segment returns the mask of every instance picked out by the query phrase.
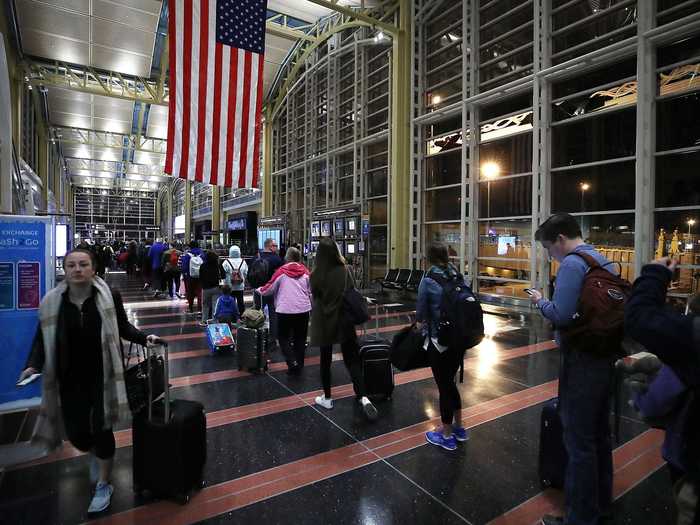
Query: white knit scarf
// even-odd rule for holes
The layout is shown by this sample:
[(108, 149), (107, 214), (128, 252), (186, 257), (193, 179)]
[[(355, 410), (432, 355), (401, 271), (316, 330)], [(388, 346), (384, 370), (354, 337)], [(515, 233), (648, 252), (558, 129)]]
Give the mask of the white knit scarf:
[[(39, 313), (39, 319), (43, 337), (45, 356), (42, 379), (42, 398), (39, 416), (34, 431), (32, 442), (44, 448), (47, 453), (57, 448), (62, 442), (62, 423), (56, 365), (56, 346), (59, 312), (62, 302), (62, 296), (68, 287), (65, 281), (48, 292), (41, 302)], [(111, 428), (118, 420), (121, 413), (129, 413), (125, 409), (127, 402), (120, 348), (120, 339), (114, 301), (109, 286), (100, 278), (95, 275), (92, 284), (96, 289), (96, 304), (101, 320), (101, 348), (103, 355), (103, 389), (104, 429)]]

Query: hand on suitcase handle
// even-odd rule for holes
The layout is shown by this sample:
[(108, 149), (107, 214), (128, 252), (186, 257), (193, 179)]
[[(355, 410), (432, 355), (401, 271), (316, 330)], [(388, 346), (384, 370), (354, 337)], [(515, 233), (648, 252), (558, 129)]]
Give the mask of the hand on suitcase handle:
[(147, 336), (147, 345), (150, 347), (158, 346), (159, 345), (167, 346), (168, 344), (166, 340), (156, 335), (152, 334), (151, 334)]

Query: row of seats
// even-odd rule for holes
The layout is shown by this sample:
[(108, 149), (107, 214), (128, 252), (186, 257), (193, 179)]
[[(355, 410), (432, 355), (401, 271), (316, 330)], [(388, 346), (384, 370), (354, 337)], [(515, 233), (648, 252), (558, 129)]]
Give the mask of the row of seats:
[(425, 275), (424, 270), (398, 269), (389, 269), (383, 279), (379, 279), (378, 281), (382, 289), (409, 290), (417, 291), (419, 285)]

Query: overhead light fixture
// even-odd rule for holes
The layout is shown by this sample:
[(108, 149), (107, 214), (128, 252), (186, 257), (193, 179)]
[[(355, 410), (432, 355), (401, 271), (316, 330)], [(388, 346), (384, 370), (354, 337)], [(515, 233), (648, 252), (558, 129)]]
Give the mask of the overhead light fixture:
[(437, 105), (441, 103), (442, 99), (440, 95), (434, 95), (432, 98), (432, 105)]

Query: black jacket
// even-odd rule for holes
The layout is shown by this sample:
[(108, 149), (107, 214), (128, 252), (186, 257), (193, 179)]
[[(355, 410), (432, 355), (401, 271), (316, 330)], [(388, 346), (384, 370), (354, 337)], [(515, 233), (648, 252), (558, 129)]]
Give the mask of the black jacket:
[(672, 277), (672, 272), (660, 265), (644, 265), (640, 277), (635, 281), (630, 298), (625, 309), (625, 329), (628, 336), (642, 344), (646, 349), (659, 357), (666, 365), (670, 366), (683, 383), (690, 388), (693, 395), (683, 438), (687, 456), (686, 462), (690, 472), (697, 476), (700, 472), (700, 318), (683, 315), (666, 305), (667, 289)]
[(658, 265), (647, 265), (642, 268), (641, 276), (635, 281), (632, 292), (625, 309), (625, 329), (628, 336), (642, 344), (649, 351), (655, 354), (666, 364), (672, 368), (688, 387), (700, 387), (700, 319), (683, 315), (666, 305), (667, 289), (673, 274), (665, 267)]
[(200, 281), (203, 289), (208, 289), (218, 287), (220, 279), (223, 279), (224, 273), (223, 269), (217, 258), (206, 256), (205, 260), (200, 268)]

